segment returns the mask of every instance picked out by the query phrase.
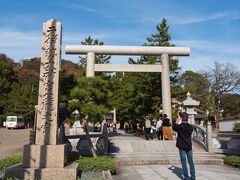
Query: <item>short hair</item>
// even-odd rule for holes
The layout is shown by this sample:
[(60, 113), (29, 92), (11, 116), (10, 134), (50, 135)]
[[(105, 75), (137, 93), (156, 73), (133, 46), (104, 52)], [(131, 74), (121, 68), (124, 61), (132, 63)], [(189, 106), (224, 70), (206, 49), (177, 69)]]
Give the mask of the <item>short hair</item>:
[(182, 121), (183, 121), (187, 122), (188, 120), (188, 114), (186, 112), (182, 112), (180, 115), (182, 119)]
[(163, 117), (166, 118), (168, 117), (167, 114), (164, 114)]

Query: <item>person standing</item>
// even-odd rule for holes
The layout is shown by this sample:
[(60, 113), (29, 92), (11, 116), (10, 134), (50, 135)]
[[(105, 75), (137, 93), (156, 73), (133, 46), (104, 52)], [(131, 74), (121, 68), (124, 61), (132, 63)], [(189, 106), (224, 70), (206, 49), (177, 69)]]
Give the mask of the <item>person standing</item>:
[(163, 140), (163, 130), (162, 121), (161, 116), (157, 122), (156, 128), (157, 134), (158, 141), (159, 140)]
[[(180, 161), (181, 161), (184, 180), (189, 180), (187, 179), (195, 180), (195, 169), (193, 160), (192, 147), (192, 141), (191, 137), (193, 130), (192, 126), (188, 123), (188, 114), (185, 112), (184, 112), (180, 114), (180, 118), (179, 116), (174, 124), (173, 122), (173, 130), (175, 130), (178, 134), (177, 139), (176, 146), (179, 150)], [(191, 178), (189, 178), (188, 173), (187, 165), (186, 160), (186, 156), (190, 167), (190, 172)], [(178, 124), (181, 119), (182, 123), (180, 124)]]
[(164, 116), (162, 117), (164, 117), (162, 125), (163, 127), (163, 135), (165, 140), (173, 140), (173, 138), (171, 128), (171, 124), (169, 119), (167, 115), (165, 113)]
[(149, 140), (150, 136), (151, 126), (152, 128), (151, 122), (148, 116), (146, 116), (145, 119), (145, 129), (144, 127), (145, 135), (145, 139), (148, 140)]

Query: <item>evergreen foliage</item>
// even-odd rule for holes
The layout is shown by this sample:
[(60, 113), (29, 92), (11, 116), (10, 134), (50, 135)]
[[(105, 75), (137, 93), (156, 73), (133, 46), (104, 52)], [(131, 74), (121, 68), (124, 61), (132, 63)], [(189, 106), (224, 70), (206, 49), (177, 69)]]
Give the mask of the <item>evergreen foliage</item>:
[(86, 78), (88, 77), (78, 77), (76, 81), (76, 86), (71, 90), (71, 94), (70, 95), (72, 99), (74, 99), (69, 105), (69, 109), (73, 111), (77, 109), (80, 113), (80, 119), (84, 119), (94, 123), (99, 122), (100, 122), (104, 119), (104, 115), (106, 115), (110, 109), (109, 107), (110, 107), (108, 100), (111, 96), (111, 92), (109, 90), (109, 83), (105, 80), (100, 77)]
[(240, 168), (240, 156), (232, 155), (230, 156), (228, 156), (224, 157), (224, 164), (225, 164), (235, 167)]
[[(89, 36), (84, 39), (86, 40), (80, 43), (83, 45), (103, 45), (105, 44), (97, 39), (93, 39)], [(105, 64), (109, 63), (111, 56), (107, 55), (96, 55), (95, 62), (97, 64)], [(86, 59), (88, 58), (84, 57), (81, 57), (80, 55), (79, 59), (80, 57), (80, 66), (82, 67), (86, 67)]]
[(22, 156), (20, 155), (12, 155), (14, 156), (10, 156), (0, 160), (0, 169), (1, 171), (4, 170), (9, 167), (20, 163), (22, 162)]
[(85, 172), (92, 171), (97, 171), (110, 170), (110, 171), (112, 175), (117, 174), (117, 165), (116, 163), (111, 157), (107, 156), (100, 156), (96, 158), (86, 157), (82, 157), (78, 160), (75, 162), (79, 163), (79, 166), (80, 170)]

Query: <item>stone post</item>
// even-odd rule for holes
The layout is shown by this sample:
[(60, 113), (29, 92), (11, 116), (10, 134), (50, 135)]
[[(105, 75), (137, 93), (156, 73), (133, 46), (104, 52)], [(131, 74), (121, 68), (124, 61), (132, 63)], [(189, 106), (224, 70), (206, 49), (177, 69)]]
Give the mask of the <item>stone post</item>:
[(116, 115), (116, 108), (114, 108), (113, 113), (113, 121), (116, 125), (117, 122)]
[(163, 54), (161, 55), (162, 71), (161, 75), (162, 89), (162, 98), (163, 110), (163, 114), (167, 114), (171, 122), (172, 120), (171, 103), (171, 98), (170, 85), (170, 81), (169, 64), (169, 55), (167, 54)]
[(211, 122), (208, 122), (207, 125), (207, 142), (208, 152), (211, 152), (209, 153), (213, 152), (213, 148), (212, 137), (212, 129)]
[(7, 169), (5, 173), (5, 178), (11, 177), (15, 177), (26, 180), (29, 179), (50, 179), (52, 180), (77, 179), (77, 170), (78, 164), (74, 163), (65, 168), (66, 162), (66, 149), (65, 144), (58, 144), (58, 121), (59, 77), (59, 73), (61, 57), (61, 23), (54, 19), (50, 19), (43, 24), (42, 48), (40, 69), (39, 92), (37, 111), (36, 135), (35, 144), (29, 144), (24, 146), (23, 157), (23, 164)]
[(86, 77), (94, 77), (95, 75), (95, 67), (94, 69), (95, 65), (95, 53), (91, 52), (90, 51), (87, 55), (87, 62), (86, 73)]
[(37, 115), (36, 138), (36, 145), (57, 145), (58, 120), (58, 107), (59, 101), (58, 103), (59, 95), (59, 73), (61, 57), (61, 23), (56, 21), (52, 19), (43, 24), (42, 52), (41, 57), (40, 76), (39, 87), (38, 108)]

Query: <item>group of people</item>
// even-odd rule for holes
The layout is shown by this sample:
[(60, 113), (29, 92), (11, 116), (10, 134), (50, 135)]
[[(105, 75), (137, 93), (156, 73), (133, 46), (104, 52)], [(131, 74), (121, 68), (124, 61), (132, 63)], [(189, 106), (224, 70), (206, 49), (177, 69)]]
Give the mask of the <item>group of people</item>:
[[(193, 131), (193, 127), (188, 123), (188, 114), (185, 112), (183, 112), (178, 114), (178, 118), (176, 120), (172, 125), (172, 129), (177, 132), (177, 137), (176, 146), (179, 150), (179, 155), (182, 166), (183, 178), (184, 180), (188, 180), (189, 179), (194, 180), (196, 179), (195, 174), (195, 168), (193, 160), (192, 145), (192, 141), (191, 136)], [(171, 140), (173, 139), (171, 130), (170, 125), (171, 127), (171, 123), (169, 119), (166, 114), (164, 114), (163, 119), (159, 119), (156, 126), (157, 134), (159, 140), (162, 139)], [(152, 126), (148, 116), (146, 116), (145, 121), (145, 137), (147, 141), (149, 138), (149, 131), (151, 130)], [(187, 165), (187, 160), (190, 168), (190, 177), (189, 177)]]
[(145, 123), (144, 128), (145, 138), (146, 140), (153, 139), (154, 130), (156, 132), (158, 140), (163, 140), (164, 137), (164, 140), (173, 140), (171, 129), (171, 123), (167, 115), (165, 114), (164, 113), (163, 118), (160, 117), (158, 121), (153, 123), (152, 124), (148, 116), (145, 117)]

